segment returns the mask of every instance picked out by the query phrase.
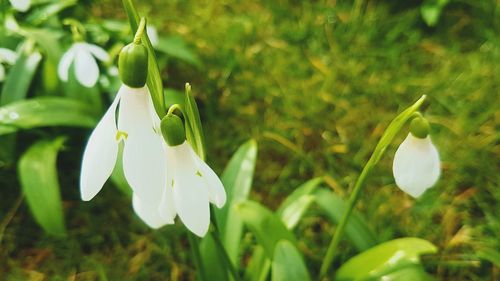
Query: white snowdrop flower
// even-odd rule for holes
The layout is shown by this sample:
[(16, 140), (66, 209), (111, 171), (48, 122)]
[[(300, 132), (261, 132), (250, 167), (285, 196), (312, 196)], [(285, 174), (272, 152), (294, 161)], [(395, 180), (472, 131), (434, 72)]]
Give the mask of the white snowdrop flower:
[(146, 29), (148, 37), (149, 37), (151, 43), (154, 47), (158, 46), (159, 42), (159, 36), (157, 30), (154, 26), (148, 25)]
[(14, 9), (21, 12), (25, 12), (30, 8), (31, 2), (30, 0), (10, 0), (10, 2)]
[(68, 81), (69, 71), (71, 64), (74, 62), (75, 75), (78, 82), (85, 87), (93, 87), (99, 79), (99, 68), (96, 61), (96, 58), (101, 61), (109, 61), (109, 56), (105, 50), (96, 45), (83, 42), (76, 42), (68, 49), (61, 59), (58, 66), (58, 75), (62, 81)]
[[(182, 122), (179, 117), (172, 115), (168, 115), (162, 120), (161, 127), (164, 138), (164, 151), (167, 162), (167, 168), (164, 174), (166, 178), (166, 184), (159, 206), (159, 216), (165, 223), (173, 223), (175, 216), (179, 215), (180, 219), (189, 230), (202, 238), (207, 232), (210, 224), (210, 214), (209, 203), (213, 203), (219, 208), (223, 207), (226, 201), (226, 195), (224, 187), (219, 178), (211, 168), (196, 154), (191, 146), (185, 139), (185, 134)], [(155, 213), (150, 220), (157, 218)], [(157, 202), (151, 202), (152, 205)]]
[[(152, 109), (152, 104), (149, 92), (146, 87), (138, 88), (133, 88), (123, 85), (120, 89), (113, 102), (92, 133), (85, 149), (82, 162), (80, 184), (82, 200), (89, 201), (100, 191), (112, 172), (117, 158), (119, 141), (124, 140), (123, 157), (123, 168), (125, 177), (137, 197), (146, 202), (159, 200), (166, 184), (165, 171), (165, 161), (162, 142), (158, 127), (159, 121)], [(115, 117), (118, 105), (118, 123)]]
[(18, 57), (17, 53), (9, 49), (4, 48), (0, 48), (0, 81), (4, 81), (6, 73), (4, 66), (2, 65), (3, 63), (7, 64), (12, 65), (14, 64)]
[(429, 126), (426, 120), (421, 117), (417, 117), (412, 122), (410, 128), (410, 132), (406, 138), (398, 148), (395, 154), (393, 165), (393, 173), (396, 183), (399, 188), (413, 197), (419, 197), (428, 189), (436, 183), (440, 175), (440, 160), (438, 152), (429, 135)]

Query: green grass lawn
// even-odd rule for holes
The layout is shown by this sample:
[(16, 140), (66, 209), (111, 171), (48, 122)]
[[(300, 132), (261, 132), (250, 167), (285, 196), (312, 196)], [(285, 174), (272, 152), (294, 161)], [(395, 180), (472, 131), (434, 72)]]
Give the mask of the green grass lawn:
[[(140, 11), (165, 35), (177, 35), (185, 39), (203, 62), (197, 67), (172, 59), (162, 71), (167, 87), (181, 90), (185, 82), (190, 82), (199, 104), (207, 141), (208, 161), (219, 173), (239, 145), (251, 137), (258, 141), (259, 151), (252, 198), (274, 209), (299, 184), (313, 177), (326, 176), (326, 182), (336, 193), (345, 198), (384, 130), (395, 115), (424, 94), (429, 96), (426, 116), (432, 124), (432, 138), (440, 152), (443, 169), (440, 182), (417, 201), (399, 190), (394, 183), (391, 167), (394, 152), (407, 133), (400, 134), (371, 176), (357, 208), (367, 219), (381, 241), (404, 236), (422, 237), (439, 247), (438, 254), (423, 258), (428, 270), (439, 280), (498, 280), (500, 272), (490, 261), (500, 247), (499, 199), (500, 49), (500, 5), (494, 0), (452, 1), (445, 9), (436, 27), (428, 28), (420, 17), (420, 1), (356, 1), (357, 6), (348, 1), (156, 1), (139, 4)], [(148, 229), (131, 211), (129, 199), (109, 184), (91, 203), (80, 201), (77, 185), (82, 148), (89, 131), (70, 129), (71, 136), (59, 160), (61, 186), (69, 235), (64, 238), (50, 238), (35, 224), (24, 202), (15, 211), (20, 189), (14, 166), (0, 169), (0, 242), (0, 280), (194, 280), (194, 268), (182, 224), (155, 231)], [(313, 207), (295, 232), (309, 267), (316, 273), (334, 229)], [(118, 1), (108, 1), (92, 3), (90, 11), (97, 17), (126, 19)], [(347, 241), (342, 244), (339, 264), (355, 254), (355, 250)], [(23, 133), (18, 138), (28, 140), (34, 133)]]

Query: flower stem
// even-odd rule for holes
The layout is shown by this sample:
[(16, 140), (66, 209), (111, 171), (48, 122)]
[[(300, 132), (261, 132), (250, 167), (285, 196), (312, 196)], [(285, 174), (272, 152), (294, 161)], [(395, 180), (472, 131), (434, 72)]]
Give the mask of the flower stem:
[(213, 222), (214, 230), (210, 232), (217, 248), (223, 259), (223, 261), (228, 269), (232, 276), (235, 281), (240, 281), (242, 280), (239, 275), (231, 260), (220, 239), (219, 231), (218, 230), (215, 221)]
[(196, 269), (198, 269), (200, 280), (204, 281), (208, 281), (204, 268), (202, 261), (200, 252), (199, 247), (199, 242), (197, 237), (188, 230), (187, 231), (188, 237), (191, 250), (193, 256)]
[(424, 94), (420, 99), (393, 119), (377, 144), (370, 158), (364, 167), (360, 175), (356, 181), (354, 188), (347, 203), (347, 207), (343, 214), (330, 243), (320, 269), (320, 278), (325, 278), (336, 255), (336, 250), (340, 242), (343, 235), (350, 216), (362, 191), (368, 176), (378, 162), (388, 146), (407, 121), (407, 120), (411, 118), (425, 100), (426, 96)]
[(138, 27), (134, 37), (133, 43), (139, 45), (137, 44), (141, 44), (141, 38), (146, 27), (146, 18), (142, 16)]

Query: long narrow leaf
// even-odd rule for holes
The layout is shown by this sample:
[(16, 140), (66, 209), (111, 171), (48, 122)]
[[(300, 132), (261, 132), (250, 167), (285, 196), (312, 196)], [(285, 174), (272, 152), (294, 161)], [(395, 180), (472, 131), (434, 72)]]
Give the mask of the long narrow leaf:
[(231, 159), (223, 173), (221, 178), (227, 193), (227, 202), (223, 209), (215, 210), (215, 212), (224, 244), (229, 255), (233, 262), (236, 262), (241, 238), (243, 230), (243, 223), (238, 215), (233, 211), (236, 204), (242, 202), (248, 198), (251, 189), (256, 162), (258, 149), (256, 140), (249, 140), (240, 147)]
[(16, 101), (23, 99), (27, 96), (28, 90), (30, 86), (36, 71), (42, 58), (41, 54), (36, 51), (28, 54), (22, 53), (19, 57), (14, 65), (9, 72), (9, 74), (2, 89), (2, 92), (0, 98), (0, 105), (5, 105), (10, 103)]
[(65, 235), (65, 230), (63, 213), (58, 180), (57, 175), (56, 162), (57, 154), (66, 139), (63, 136), (50, 141), (43, 140), (36, 143), (27, 150), (21, 158), (18, 167), (18, 171), (20, 182), (28, 204), (33, 215), (38, 224), (48, 233), (54, 235)]
[(47, 126), (63, 126), (90, 127), (94, 126), (98, 119), (98, 113), (90, 106), (81, 102), (64, 98), (36, 98), (34, 99), (24, 100), (12, 103), (0, 108), (0, 135), (11, 133), (23, 129), (28, 129)]
[(201, 120), (196, 102), (193, 97), (191, 91), (191, 86), (188, 84), (186, 84), (186, 90), (184, 106), (184, 110), (186, 122), (186, 137), (188, 142), (192, 145), (194, 149), (201, 158), (205, 160), (205, 147), (204, 136), (201, 123)]
[(272, 264), (272, 281), (306, 281), (311, 280), (306, 266), (300, 253), (293, 244), (286, 240), (281, 240), (276, 246), (274, 254), (274, 258)]

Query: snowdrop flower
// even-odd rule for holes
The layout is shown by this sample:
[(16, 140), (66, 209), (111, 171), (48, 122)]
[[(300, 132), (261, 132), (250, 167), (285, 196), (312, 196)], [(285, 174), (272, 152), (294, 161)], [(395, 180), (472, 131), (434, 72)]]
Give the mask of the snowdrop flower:
[(96, 58), (101, 61), (109, 61), (109, 56), (105, 50), (96, 45), (83, 42), (76, 42), (68, 49), (61, 59), (58, 66), (58, 75), (62, 81), (68, 81), (69, 71), (71, 65), (74, 62), (75, 75), (78, 82), (85, 87), (93, 87), (99, 79), (99, 68), (96, 61)]
[(4, 63), (11, 65), (14, 64), (18, 57), (18, 55), (13, 51), (9, 49), (4, 48), (0, 48), (0, 82), (4, 80), (6, 74), (4, 66), (1, 64)]
[(31, 2), (30, 0), (10, 0), (10, 2), (14, 9), (21, 12), (25, 12), (30, 8)]
[[(143, 201), (142, 198), (134, 197), (134, 208), (138, 214), (145, 221), (156, 226), (174, 222), (174, 218), (178, 215), (186, 227), (195, 234), (202, 237), (207, 233), (210, 223), (210, 212), (209, 203), (213, 203), (219, 208), (223, 207), (226, 201), (226, 194), (222, 183), (215, 173), (194, 151), (190, 144), (186, 141), (184, 128), (180, 118), (172, 114), (166, 114), (161, 123), (161, 129), (164, 140), (163, 147), (167, 165), (162, 175), (166, 178), (166, 183), (163, 189), (161, 198), (154, 198), (150, 201)], [(155, 210), (154, 206), (158, 206)]]
[(436, 183), (440, 174), (440, 161), (438, 152), (429, 135), (429, 123), (422, 117), (417, 117), (411, 121), (410, 132), (406, 138), (396, 151), (393, 164), (393, 173), (397, 186), (402, 190), (415, 198), (421, 196), (425, 191)]
[[(117, 94), (112, 104), (97, 125), (90, 137), (83, 155), (80, 183), (82, 200), (89, 201), (100, 191), (112, 172), (117, 158), (119, 141), (123, 140), (124, 144), (123, 153), (123, 167), (125, 178), (133, 190), (135, 197), (147, 202), (160, 198), (166, 182), (164, 175), (165, 171), (165, 159), (161, 152), (163, 147), (159, 129), (160, 120), (154, 111), (149, 91), (145, 86), (147, 69), (147, 51), (142, 45), (132, 46), (128, 45), (122, 51), (119, 58), (120, 76), (124, 83)], [(138, 51), (131, 55), (128, 51), (132, 50)], [(118, 120), (115, 118), (118, 110)]]
[[(97, 125), (90, 137), (83, 156), (80, 181), (81, 195), (84, 201), (90, 200), (100, 191), (112, 172), (116, 162), (119, 143), (122, 139), (124, 143), (123, 154), (123, 168), (125, 177), (136, 195), (145, 200), (155, 198), (156, 194), (160, 194), (165, 182), (163, 178), (165, 167), (165, 160), (160, 153), (163, 149), (161, 139), (155, 128), (160, 121), (153, 121), (152, 105), (149, 93), (146, 87), (134, 88), (124, 85), (120, 89), (111, 105)], [(116, 120), (116, 111), (118, 111), (118, 120)], [(155, 188), (159, 191), (154, 193)]]

